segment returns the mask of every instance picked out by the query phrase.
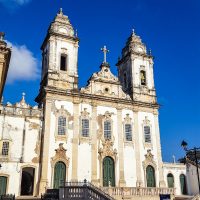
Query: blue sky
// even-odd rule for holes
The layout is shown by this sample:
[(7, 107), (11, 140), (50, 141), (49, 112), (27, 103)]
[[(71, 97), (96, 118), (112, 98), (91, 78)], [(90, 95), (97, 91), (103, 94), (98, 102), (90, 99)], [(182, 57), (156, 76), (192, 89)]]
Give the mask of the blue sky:
[(188, 142), (190, 147), (196, 146), (200, 146), (200, 96), (199, 85), (200, 64), (199, 60), (200, 56), (200, 1), (196, 0), (122, 0), (44, 0), (40, 1), (36, 0), (0, 0), (0, 31), (6, 32), (6, 38), (12, 45), (15, 53), (4, 93), (4, 103), (9, 102), (14, 103), (20, 100), (22, 91), (26, 93), (26, 100), (32, 105), (34, 105), (34, 99), (37, 95), (39, 88), (41, 64), (41, 55), (40, 46), (44, 38), (49, 25), (61, 6), (65, 14), (68, 15), (75, 29), (78, 29), (78, 35), (80, 39), (79, 58), (79, 85), (84, 86), (92, 73), (98, 70), (103, 58), (100, 49), (105, 43), (110, 51), (108, 58), (113, 73), (116, 74), (116, 62), (127, 39), (133, 27), (136, 33), (141, 36), (143, 41), (152, 52), (155, 57), (154, 71), (158, 100), (161, 105), (160, 114), (160, 127), (163, 161), (172, 161), (172, 155), (175, 155), (177, 159), (184, 155), (179, 143), (184, 139)]

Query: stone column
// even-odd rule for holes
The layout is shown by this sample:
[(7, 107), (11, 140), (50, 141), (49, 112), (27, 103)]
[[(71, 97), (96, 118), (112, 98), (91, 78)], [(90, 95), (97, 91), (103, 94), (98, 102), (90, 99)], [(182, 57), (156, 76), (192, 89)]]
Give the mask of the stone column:
[(74, 102), (73, 105), (73, 130), (72, 147), (72, 176), (71, 180), (74, 181), (78, 181), (77, 171), (78, 165), (78, 144), (79, 128), (79, 106), (78, 102)]
[(140, 148), (140, 141), (141, 143), (140, 139), (139, 134), (140, 136), (139, 130), (139, 126), (138, 122), (139, 124), (138, 117), (138, 111), (136, 110), (134, 110), (134, 128), (135, 132), (134, 130), (135, 138), (135, 152), (136, 168), (136, 176), (137, 174), (136, 187), (144, 186), (143, 185), (142, 176), (141, 172), (142, 174), (142, 169), (143, 169), (141, 161)]
[(91, 158), (91, 178), (92, 184), (93, 182), (96, 186), (98, 184), (97, 175), (97, 160), (98, 162), (97, 153), (97, 109), (96, 105), (93, 104), (92, 107), (92, 115), (91, 126), (91, 130), (90, 128), (91, 132), (90, 133), (92, 138), (91, 147), (92, 151)]
[(161, 151), (160, 136), (159, 126), (158, 111), (155, 111), (154, 114), (155, 131), (156, 137), (157, 154), (158, 163), (159, 179), (159, 187), (166, 187), (166, 185), (164, 179), (163, 165)]
[(51, 111), (52, 101), (48, 99), (47, 99), (44, 106), (44, 116), (43, 133), (43, 141), (41, 153), (41, 172), (38, 173), (42, 173), (41, 174), (40, 178), (41, 176), (39, 187), (39, 194), (44, 193), (46, 189), (49, 185), (48, 185), (50, 180), (48, 180), (48, 173), (52, 173), (48, 171), (48, 165), (50, 165), (49, 158), (50, 139), (50, 133), (51, 115)]
[(125, 186), (126, 182), (125, 184), (124, 173), (124, 154), (123, 149), (124, 151), (123, 146), (123, 140), (122, 123), (122, 111), (121, 107), (118, 107), (117, 110), (117, 124), (118, 140), (118, 148), (119, 164), (119, 186), (121, 187)]

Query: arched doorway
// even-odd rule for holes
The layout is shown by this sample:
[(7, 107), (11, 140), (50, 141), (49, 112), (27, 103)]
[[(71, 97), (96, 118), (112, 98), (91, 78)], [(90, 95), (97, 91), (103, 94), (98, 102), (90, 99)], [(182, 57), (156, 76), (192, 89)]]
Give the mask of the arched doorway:
[(187, 194), (186, 180), (186, 178), (184, 174), (181, 174), (180, 177), (180, 181), (181, 193), (183, 194)]
[(150, 165), (148, 165), (146, 169), (146, 175), (147, 187), (156, 187), (155, 175), (155, 171), (153, 167)]
[(167, 181), (169, 189), (170, 188), (174, 188), (174, 177), (170, 172), (167, 176)]
[(2, 195), (6, 194), (7, 184), (7, 177), (3, 176), (0, 176), (0, 195)]
[(110, 186), (115, 186), (115, 173), (114, 160), (110, 157), (105, 157), (103, 160), (103, 186), (107, 186), (112, 185)]
[(54, 171), (54, 186), (52, 186), (56, 189), (57, 189), (64, 184), (64, 183), (66, 179), (66, 166), (63, 162), (59, 161), (55, 164)]
[(21, 187), (21, 193), (22, 197), (24, 194), (25, 196), (28, 195), (33, 195), (34, 187), (34, 181), (35, 169), (31, 167), (26, 167), (22, 169)]

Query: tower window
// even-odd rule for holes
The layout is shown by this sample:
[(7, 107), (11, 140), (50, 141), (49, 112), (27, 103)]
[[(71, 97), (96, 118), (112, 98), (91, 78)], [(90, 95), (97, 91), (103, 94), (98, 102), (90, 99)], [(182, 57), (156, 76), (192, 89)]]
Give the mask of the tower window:
[(143, 70), (141, 70), (140, 73), (141, 85), (144, 85), (145, 87), (146, 83), (146, 72)]
[(3, 142), (2, 149), (2, 155), (4, 156), (8, 156), (9, 150), (9, 142)]
[(67, 55), (63, 54), (62, 53), (60, 60), (60, 70), (65, 71), (67, 71)]

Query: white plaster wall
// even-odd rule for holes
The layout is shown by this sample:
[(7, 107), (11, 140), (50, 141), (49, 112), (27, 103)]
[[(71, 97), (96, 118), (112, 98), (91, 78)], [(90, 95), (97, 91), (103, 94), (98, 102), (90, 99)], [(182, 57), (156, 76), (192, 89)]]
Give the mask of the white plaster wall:
[(78, 167), (77, 165), (78, 179), (79, 181), (83, 181), (85, 178), (87, 181), (91, 181), (91, 173), (92, 175), (91, 168), (91, 145), (86, 143), (83, 143), (79, 145), (78, 150)]
[(56, 48), (56, 59), (55, 57), (56, 63), (56, 69), (59, 70), (60, 62), (60, 56), (62, 52), (61, 53), (61, 48), (67, 49), (68, 59), (68, 70), (69, 74), (73, 75), (77, 74), (77, 47), (75, 47), (74, 43), (70, 41), (57, 38), (56, 42), (55, 43), (57, 44), (54, 44)]
[[(197, 173), (197, 169), (196, 166), (193, 165), (188, 163), (187, 166), (186, 174), (187, 176), (188, 194), (191, 195), (197, 195), (199, 192)], [(198, 169), (199, 173), (199, 180), (200, 178), (200, 168)]]
[(145, 67), (146, 75), (147, 84), (148, 88), (152, 89), (154, 85), (153, 82), (153, 74), (152, 74), (153, 72), (150, 67), (150, 63), (149, 60), (145, 59), (142, 58), (144, 57), (137, 57), (132, 63), (132, 68), (133, 80), (134, 86), (140, 86), (140, 66), (144, 66)]
[(124, 169), (126, 185), (128, 187), (135, 187), (136, 185), (136, 180), (137, 182), (136, 176), (137, 178), (136, 173), (136, 162), (135, 158), (134, 147), (132, 146), (128, 146), (124, 147)]
[(2, 167), (0, 171), (0, 176), (4, 175), (8, 176), (7, 191), (7, 193), (14, 194), (17, 196), (21, 195), (20, 194), (21, 188), (21, 178), (22, 168), (25, 167), (34, 167), (35, 169), (35, 183), (37, 183), (38, 179), (38, 170), (39, 164), (32, 163), (32, 159), (38, 155), (35, 153), (35, 149), (37, 140), (39, 133), (39, 129), (32, 129), (29, 127), (30, 122), (34, 122), (34, 123), (39, 124), (40, 124), (40, 122), (39, 118), (32, 118), (27, 120), (31, 121), (26, 123), (25, 127), (24, 154), (24, 162), (20, 164), (20, 159), (22, 155), (22, 143), (23, 137), (24, 121), (24, 117), (14, 116), (7, 116), (4, 118), (1, 114), (0, 117), (0, 131), (1, 137), (3, 133), (3, 123), (7, 123), (11, 126), (11, 130), (9, 131), (9, 135), (11, 139), (10, 143), (9, 154), (10, 152), (9, 160), (7, 161), (0, 161)]
[(186, 166), (184, 164), (176, 163), (163, 163), (164, 178), (167, 188), (168, 186), (167, 180), (167, 176), (170, 172), (174, 177), (174, 181), (175, 191), (176, 195), (181, 195), (180, 180), (180, 175), (182, 174), (186, 175)]

